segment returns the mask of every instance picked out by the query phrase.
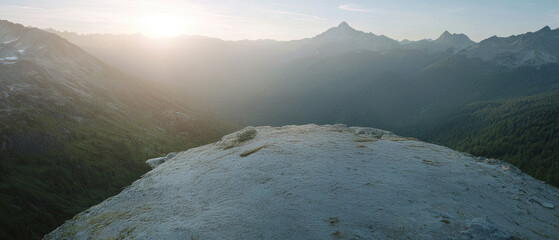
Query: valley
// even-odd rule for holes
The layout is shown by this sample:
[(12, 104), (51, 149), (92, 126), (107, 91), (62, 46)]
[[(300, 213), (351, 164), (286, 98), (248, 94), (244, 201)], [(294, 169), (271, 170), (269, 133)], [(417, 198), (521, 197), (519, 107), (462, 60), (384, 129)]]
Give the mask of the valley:
[[(217, 39), (185, 36), (163, 41), (132, 35), (81, 35), (65, 32), (57, 33), (102, 59), (109, 61), (124, 71), (133, 72), (142, 71), (142, 75), (160, 75), (147, 67), (150, 60), (164, 55), (169, 64), (164, 67), (174, 74), (167, 75), (165, 83), (180, 92), (188, 92), (225, 118), (246, 125), (326, 124), (343, 123), (348, 125), (377, 127), (481, 155), (503, 159), (519, 165), (521, 169), (555, 186), (559, 185), (555, 172), (557, 148), (557, 142), (544, 140), (556, 135), (559, 131), (555, 125), (547, 124), (540, 128), (538, 122), (555, 121), (557, 108), (554, 92), (559, 89), (559, 66), (557, 61), (559, 45), (559, 30), (545, 27), (537, 31), (506, 37), (492, 37), (476, 43), (463, 34), (444, 32), (435, 40), (405, 41), (398, 42), (385, 36), (362, 32), (344, 22), (314, 37), (290, 41), (225, 41)], [(479, 129), (488, 129), (487, 124), (505, 125), (506, 119), (490, 110), (481, 111), (470, 106), (480, 106), (495, 102), (503, 105), (526, 106), (519, 108), (544, 114), (543, 119), (531, 117), (518, 110), (510, 115), (521, 121), (535, 123), (539, 131), (527, 139), (504, 145), (489, 144), (476, 134)], [(496, 132), (491, 141), (503, 141), (516, 138), (525, 128)], [(542, 152), (555, 153), (551, 155), (520, 153), (525, 151), (511, 151), (511, 148), (530, 148), (540, 140), (546, 143), (540, 146)], [(121, 53), (137, 52), (147, 41), (162, 51), (143, 51), (141, 57)], [(469, 128), (465, 128), (463, 120), (456, 120), (466, 115)], [(527, 99), (538, 99), (548, 104), (535, 104)], [(171, 54), (182, 51), (187, 54)]]

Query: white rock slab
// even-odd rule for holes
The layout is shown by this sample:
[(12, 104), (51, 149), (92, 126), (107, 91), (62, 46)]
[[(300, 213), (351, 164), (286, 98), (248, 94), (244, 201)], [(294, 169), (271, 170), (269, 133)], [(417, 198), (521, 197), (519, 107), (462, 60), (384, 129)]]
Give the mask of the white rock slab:
[(362, 128), (348, 128), (341, 125), (327, 126), (305, 125), (276, 128), (268, 127), (249, 128), (227, 136), (220, 142), (188, 150), (163, 163), (119, 194), (79, 214), (45, 237), (45, 239), (106, 239), (110, 238), (139, 239), (513, 239), (556, 239), (559, 234), (559, 211), (552, 206), (559, 204), (559, 191), (520, 172), (515, 167), (497, 160), (483, 160), (440, 146), (398, 136), (386, 131)]

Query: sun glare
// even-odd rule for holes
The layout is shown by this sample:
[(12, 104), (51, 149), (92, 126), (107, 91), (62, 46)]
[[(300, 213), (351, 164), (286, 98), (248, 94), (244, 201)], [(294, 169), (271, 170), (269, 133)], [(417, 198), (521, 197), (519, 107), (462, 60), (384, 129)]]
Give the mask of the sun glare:
[(186, 33), (186, 19), (176, 16), (159, 14), (155, 15), (149, 16), (144, 19), (144, 25), (142, 33), (150, 37), (160, 38), (165, 37), (172, 37), (184, 34)]

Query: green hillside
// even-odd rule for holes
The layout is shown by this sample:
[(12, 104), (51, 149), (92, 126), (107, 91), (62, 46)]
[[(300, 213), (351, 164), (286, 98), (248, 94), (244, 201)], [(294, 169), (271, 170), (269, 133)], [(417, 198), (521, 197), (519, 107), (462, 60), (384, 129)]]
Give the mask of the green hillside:
[[(1, 217), (0, 239), (38, 239), (77, 213), (117, 193), (151, 169), (143, 162), (148, 158), (162, 156), (173, 151), (180, 151), (217, 140), (225, 134), (236, 129), (236, 126), (199, 114), (188, 116), (174, 108), (144, 109), (151, 115), (129, 113), (125, 114), (118, 114), (93, 105), (76, 104), (75, 106), (49, 109), (46, 103), (33, 110), (20, 111), (9, 116), (2, 115), (2, 122), (11, 123), (10, 127), (5, 126), (0, 131), (4, 148), (0, 155), (0, 207)], [(80, 118), (69, 118), (67, 112), (81, 112)]]
[(433, 127), (432, 132), (426, 135), (426, 140), (445, 145), (458, 150), (471, 153), (475, 155), (496, 158), (510, 162), (529, 174), (559, 188), (559, 91), (552, 92), (526, 97), (504, 100), (477, 102), (468, 105), (457, 110), (453, 116), (439, 125)]
[[(236, 126), (201, 115), (197, 115), (185, 117), (184, 113), (177, 113), (177, 109), (160, 108), (161, 110), (148, 109), (153, 116), (148, 118), (143, 114), (134, 115), (118, 114), (92, 106), (76, 104), (76, 106), (50, 109), (45, 106), (38, 106), (37, 110), (28, 110), (7, 116), (2, 116), (2, 123), (16, 123), (0, 130), (5, 150), (0, 153), (0, 207), (1, 217), (0, 239), (38, 239), (77, 213), (117, 193), (151, 169), (143, 162), (148, 158), (161, 156), (173, 151), (180, 151), (217, 140), (223, 135), (234, 130)], [(67, 112), (81, 111), (80, 118), (69, 118)]]

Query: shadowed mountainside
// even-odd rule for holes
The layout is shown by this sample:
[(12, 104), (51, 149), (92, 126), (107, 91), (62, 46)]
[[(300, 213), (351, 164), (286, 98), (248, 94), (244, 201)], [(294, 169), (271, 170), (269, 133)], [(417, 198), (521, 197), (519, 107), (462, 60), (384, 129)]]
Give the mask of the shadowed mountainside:
[(2, 224), (0, 228), (0, 239), (37, 239), (75, 214), (115, 194), (150, 169), (143, 161), (148, 158), (214, 141), (224, 134), (235, 129), (236, 125), (218, 119), (194, 106), (183, 103), (153, 82), (146, 81), (121, 72), (109, 66), (67, 41), (54, 34), (0, 20), (0, 189), (0, 216)]

